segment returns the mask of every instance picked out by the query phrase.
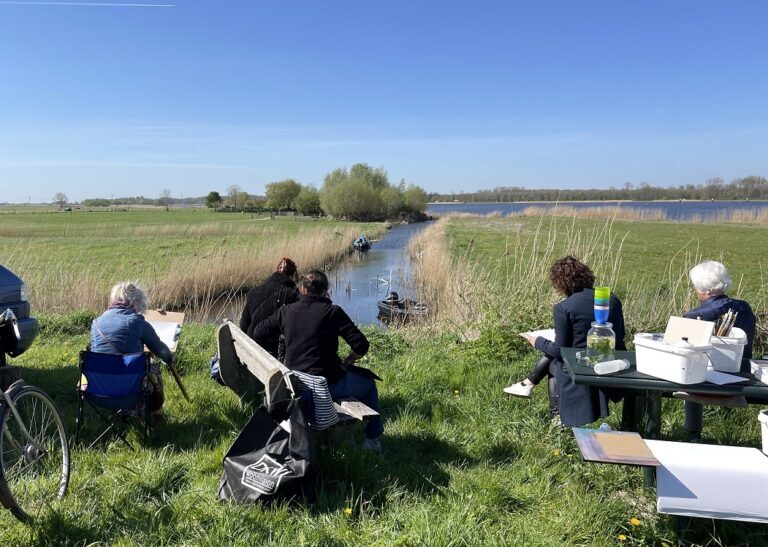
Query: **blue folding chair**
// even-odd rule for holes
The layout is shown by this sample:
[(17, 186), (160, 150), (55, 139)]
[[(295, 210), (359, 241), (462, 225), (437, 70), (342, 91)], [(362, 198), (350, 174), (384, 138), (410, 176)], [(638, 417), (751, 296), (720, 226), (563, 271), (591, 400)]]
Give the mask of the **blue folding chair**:
[(131, 420), (137, 418), (142, 422), (145, 440), (149, 436), (150, 418), (150, 400), (152, 389), (148, 376), (151, 356), (147, 353), (118, 355), (81, 351), (80, 356), (80, 382), (77, 388), (79, 399), (76, 421), (75, 443), (77, 443), (84, 425), (84, 409), (86, 401), (93, 408), (106, 427), (89, 446), (89, 449), (113, 430), (126, 445), (133, 450), (125, 435)]

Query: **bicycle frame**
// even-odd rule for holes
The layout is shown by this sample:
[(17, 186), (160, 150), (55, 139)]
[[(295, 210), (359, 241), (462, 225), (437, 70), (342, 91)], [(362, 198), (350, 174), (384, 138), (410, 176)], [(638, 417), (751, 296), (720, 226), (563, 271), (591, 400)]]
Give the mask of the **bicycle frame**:
[[(26, 442), (33, 445), (36, 449), (40, 451), (40, 458), (48, 454), (44, 447), (40, 444), (38, 440), (33, 438), (29, 433), (25, 425), (21, 419), (9, 393), (10, 389), (5, 392), (0, 392), (0, 404), (5, 404), (16, 421), (23, 436)], [(8, 439), (17, 449), (21, 450), (22, 445), (14, 438), (10, 431), (6, 431), (6, 435)]]

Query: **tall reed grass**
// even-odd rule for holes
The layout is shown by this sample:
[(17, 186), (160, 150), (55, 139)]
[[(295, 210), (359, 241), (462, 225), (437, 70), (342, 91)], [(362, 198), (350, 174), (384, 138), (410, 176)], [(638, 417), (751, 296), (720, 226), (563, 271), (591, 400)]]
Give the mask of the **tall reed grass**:
[[(92, 248), (83, 248), (73, 253), (51, 253), (43, 258), (33, 242), (20, 241), (4, 253), (4, 262), (26, 281), (35, 310), (51, 313), (61, 313), (84, 309), (99, 311), (106, 307), (109, 287), (116, 282), (127, 279), (138, 280), (149, 292), (152, 307), (184, 310), (192, 320), (203, 319), (216, 308), (225, 306), (245, 290), (257, 284), (271, 274), (281, 256), (289, 256), (296, 261), (302, 271), (313, 268), (330, 269), (349, 252), (351, 241), (359, 234), (359, 226), (352, 226), (333, 230), (328, 227), (315, 228), (309, 223), (309, 227), (290, 232), (266, 226), (239, 228), (234, 232), (230, 225), (146, 226), (126, 228), (110, 239), (98, 243), (106, 248), (101, 254)], [(218, 238), (229, 234), (238, 236), (231, 239), (222, 239), (212, 248), (210, 244), (199, 252), (159, 259), (152, 252), (153, 247), (166, 243), (169, 236), (198, 239)], [(136, 256), (128, 261), (120, 253), (120, 246), (128, 240), (135, 242), (138, 238), (140, 248), (146, 248), (147, 257)], [(94, 260), (105, 255), (109, 258), (105, 261)]]
[[(530, 206), (519, 212), (510, 213), (506, 216), (513, 217), (517, 216), (528, 217), (554, 216), (584, 219), (598, 219), (630, 221), (672, 221), (664, 210), (653, 208), (646, 209), (623, 205), (601, 205), (589, 207), (576, 207), (557, 203), (550, 206)], [(750, 210), (736, 210), (710, 215), (695, 214), (686, 219), (674, 220), (676, 222), (718, 224), (728, 223), (741, 224), (768, 224), (768, 207)], [(488, 215), (499, 216), (500, 212), (493, 212)]]
[[(590, 266), (600, 285), (609, 285), (621, 298), (628, 333), (663, 331), (670, 316), (697, 306), (688, 278), (688, 270), (704, 258), (703, 249), (692, 242), (670, 255), (662, 275), (651, 278), (623, 270), (623, 247), (626, 236), (620, 234), (611, 217), (589, 229), (576, 222), (576, 217), (561, 218), (556, 214), (541, 216), (533, 229), (510, 223), (510, 219), (498, 220), (487, 217), (477, 217), (470, 222), (465, 214), (444, 217), (412, 241), (409, 251), (413, 257), (415, 281), (420, 297), (432, 305), (432, 322), (465, 326), (485, 320), (496, 320), (517, 332), (552, 325), (552, 305), (564, 297), (552, 291), (548, 276), (550, 265), (565, 254), (573, 255)], [(492, 252), (471, 242), (461, 251), (452, 243), (454, 231), (465, 228), (475, 234), (499, 233), (499, 239)], [(766, 339), (766, 291), (763, 283), (756, 299), (750, 302), (759, 318), (757, 346), (764, 346)], [(743, 290), (738, 282), (729, 293), (738, 296)]]
[(544, 206), (530, 206), (518, 213), (511, 213), (507, 216), (518, 216), (531, 217), (554, 216), (587, 219), (624, 220), (630, 221), (645, 220), (659, 221), (668, 219), (666, 212), (660, 209), (644, 209), (612, 205), (588, 207), (575, 207), (556, 204), (550, 207)]

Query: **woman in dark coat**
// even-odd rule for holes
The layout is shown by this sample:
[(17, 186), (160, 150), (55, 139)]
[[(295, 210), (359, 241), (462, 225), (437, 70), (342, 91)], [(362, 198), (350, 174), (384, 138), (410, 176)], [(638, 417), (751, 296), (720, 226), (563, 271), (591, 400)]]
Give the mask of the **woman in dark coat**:
[[(239, 325), (240, 329), (253, 338), (253, 330), (258, 323), (271, 316), (281, 307), (297, 301), (298, 293), (294, 279), (297, 273), (297, 267), (293, 260), (283, 257), (279, 263), (275, 272), (261, 284), (253, 288), (248, 292)], [(275, 335), (261, 340), (262, 347), (274, 356), (278, 357), (279, 335)]]
[[(567, 256), (554, 263), (550, 270), (550, 281), (555, 289), (566, 296), (564, 300), (555, 305), (553, 309), (555, 332), (555, 342), (550, 341), (542, 337), (527, 337), (532, 346), (553, 359), (552, 363), (557, 384), (559, 408), (562, 426), (577, 427), (593, 422), (599, 418), (608, 415), (608, 397), (604, 391), (594, 387), (574, 384), (564, 366), (560, 353), (560, 347), (586, 348), (586, 338), (594, 318), (594, 286), (595, 276), (588, 266), (571, 256)], [(616, 350), (625, 350), (624, 337), (625, 333), (621, 301), (612, 293), (610, 297), (609, 321), (616, 335)]]
[[(323, 377), (327, 380), (329, 392), (334, 400), (353, 397), (375, 411), (380, 411), (377, 388), (374, 381), (375, 375), (366, 370), (350, 366), (369, 351), (369, 343), (366, 337), (356, 326), (342, 308), (333, 304), (327, 295), (328, 279), (322, 271), (314, 270), (302, 276), (300, 294), (296, 303), (283, 307), (276, 313), (256, 326), (253, 338), (259, 343), (268, 338), (280, 334), (284, 334), (286, 347), (285, 364), (289, 369)], [(366, 438), (363, 447), (376, 452), (381, 452), (380, 437), (383, 432), (382, 418), (378, 415), (368, 420), (365, 430)], [(339, 337), (345, 340), (351, 351), (343, 361), (338, 355)]]

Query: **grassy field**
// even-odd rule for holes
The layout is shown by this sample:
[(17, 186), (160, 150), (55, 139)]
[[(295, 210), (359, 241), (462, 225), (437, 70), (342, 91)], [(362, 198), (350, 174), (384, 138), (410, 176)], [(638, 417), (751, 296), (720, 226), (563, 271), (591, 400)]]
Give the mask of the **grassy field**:
[[(768, 226), (743, 224), (702, 224), (694, 223), (607, 221), (603, 219), (578, 219), (547, 216), (532, 218), (524, 217), (468, 219), (455, 219), (451, 222), (448, 234), (452, 252), (488, 264), (499, 262), (505, 266), (516, 260), (529, 257), (532, 251), (539, 256), (545, 253), (559, 257), (571, 251), (577, 238), (571, 235), (578, 233), (578, 239), (591, 242), (591, 253), (616, 253), (621, 258), (619, 271), (597, 271), (598, 281), (607, 279), (615, 282), (618, 293), (640, 278), (651, 284), (665, 283), (669, 272), (677, 273), (705, 259), (718, 260), (727, 265), (736, 285), (735, 294), (751, 300), (765, 298), (764, 288), (768, 274), (768, 254), (759, 251), (768, 247)], [(546, 240), (546, 245), (534, 246), (534, 242), (540, 242)]]
[[(678, 252), (690, 239), (664, 225), (524, 219), (456, 219), (435, 227), (432, 247), (425, 245), (418, 256), (424, 270), (457, 301), (474, 310), (436, 326), (399, 331), (365, 328), (373, 346), (363, 363), (385, 378), (379, 385), (385, 421), (384, 456), (381, 460), (352, 445), (324, 448), (320, 457), (319, 500), (314, 506), (235, 506), (215, 501), (222, 456), (251, 414), (231, 392), (207, 378), (208, 360), (215, 349), (214, 326), (188, 325), (183, 333), (178, 363), (193, 404), (185, 403), (173, 382), (167, 379), (166, 422), (155, 428), (150, 441), (133, 452), (116, 443), (86, 449), (74, 446), (72, 480), (68, 495), (32, 528), (16, 522), (8, 512), (0, 512), (0, 545), (467, 545), (679, 545), (674, 519), (655, 513), (655, 492), (644, 489), (639, 468), (582, 463), (571, 432), (549, 427), (545, 389), (539, 387), (530, 401), (507, 397), (500, 388), (525, 374), (538, 357), (516, 334), (520, 329), (548, 325), (554, 297), (539, 269), (567, 250), (589, 258), (601, 277), (609, 280), (641, 325), (643, 308), (630, 305), (640, 287), (675, 282), (697, 253)], [(30, 383), (41, 386), (54, 397), (71, 432), (74, 426), (77, 353), (88, 341), (88, 327), (94, 311), (45, 316), (45, 331), (28, 352), (16, 360)], [(731, 410), (711, 407), (705, 412), (705, 438), (723, 443), (757, 447), (759, 440), (755, 408)], [(766, 526), (695, 519), (685, 539), (701, 545), (762, 545), (768, 541)], [(682, 439), (682, 403), (665, 400), (662, 429), (664, 439)], [(742, 269), (729, 253), (745, 236), (737, 230), (722, 240), (723, 258), (736, 275)], [(626, 245), (633, 238), (646, 259), (630, 264)], [(688, 289), (684, 282), (668, 306), (684, 306)], [(758, 300), (760, 293), (746, 293), (754, 278), (744, 278), (743, 295)], [(757, 229), (748, 236), (757, 249), (763, 233)], [(620, 405), (606, 421), (616, 428)], [(651, 234), (658, 236), (654, 247), (641, 247)], [(662, 277), (646, 260), (671, 271)]]
[(412, 244), (411, 253), (422, 268), (421, 277), (427, 286), (422, 289), (428, 300), (447, 310), (437, 320), (451, 323), (455, 317), (475, 319), (494, 317), (512, 328), (546, 327), (551, 324), (551, 306), (561, 298), (551, 290), (547, 272), (553, 261), (567, 254), (573, 254), (590, 265), (596, 275), (598, 284), (609, 285), (622, 299), (629, 333), (663, 331), (669, 316), (681, 314), (697, 305), (686, 273), (692, 266), (707, 258), (725, 262), (734, 281), (732, 296), (749, 300), (758, 318), (757, 351), (768, 351), (768, 254), (760, 251), (768, 246), (768, 225), (710, 224), (546, 217), (455, 217), (434, 225)]
[(26, 281), (36, 310), (59, 313), (83, 309), (98, 310), (105, 306), (108, 290), (117, 280), (137, 279), (147, 287), (154, 306), (183, 308), (193, 317), (203, 317), (209, 309), (257, 283), (271, 273), (280, 257), (291, 256), (302, 270), (333, 265), (351, 249), (351, 242), (363, 231), (373, 238), (384, 231), (384, 224), (352, 223), (294, 217), (276, 217), (221, 213), (198, 209), (104, 211), (88, 212), (8, 213), (0, 214), (0, 254), (2, 262)]

